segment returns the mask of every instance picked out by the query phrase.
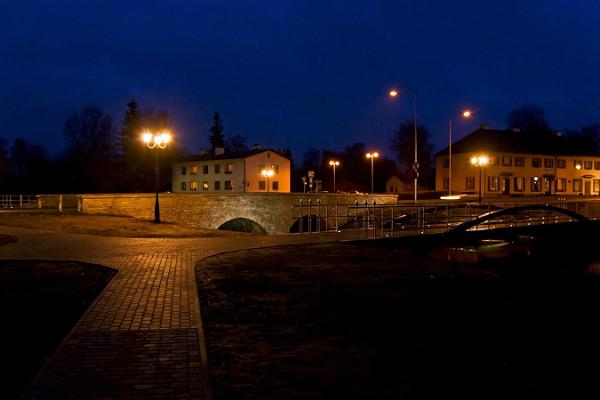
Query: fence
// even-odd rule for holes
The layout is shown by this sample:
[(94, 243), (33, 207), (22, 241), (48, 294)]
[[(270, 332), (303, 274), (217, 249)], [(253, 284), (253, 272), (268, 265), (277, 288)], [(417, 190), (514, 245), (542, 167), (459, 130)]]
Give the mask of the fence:
[(37, 195), (12, 194), (0, 194), (0, 208), (10, 209), (19, 208), (33, 208), (37, 207)]
[[(364, 238), (391, 237), (408, 233), (414, 234), (439, 233), (447, 231), (461, 224), (493, 212), (522, 205), (516, 202), (487, 204), (471, 203), (437, 203), (416, 205), (398, 204), (393, 205), (372, 203), (362, 203), (325, 205), (318, 200), (314, 203), (293, 205), (293, 214), (295, 221), (295, 233), (316, 233), (333, 232), (344, 233), (357, 239)], [(506, 214), (491, 218), (469, 229), (493, 229), (501, 227), (507, 228), (530, 225), (540, 225), (573, 221), (573, 217), (560, 211), (565, 210), (571, 211), (593, 220), (600, 220), (600, 201), (568, 201), (559, 197), (550, 203), (526, 203), (532, 206), (551, 206), (557, 209), (530, 207), (511, 214)]]

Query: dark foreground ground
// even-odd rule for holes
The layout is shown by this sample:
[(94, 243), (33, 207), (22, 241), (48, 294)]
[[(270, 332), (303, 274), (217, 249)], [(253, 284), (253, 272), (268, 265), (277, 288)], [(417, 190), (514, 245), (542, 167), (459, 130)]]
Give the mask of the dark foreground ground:
[(0, 261), (0, 313), (2, 320), (0, 332), (0, 365), (2, 372), (1, 398), (6, 399), (18, 398), (45, 360), (52, 355), (62, 340), (74, 326), (88, 307), (109, 281), (114, 274), (113, 270), (98, 266), (74, 262), (30, 261)]
[[(344, 244), (321, 244), (308, 246), (291, 246), (230, 253), (204, 260), (196, 268), (215, 399), (408, 399), (599, 398), (600, 334), (597, 318), (600, 307), (600, 280), (592, 275), (543, 273), (538, 269), (531, 273), (519, 273), (532, 259), (518, 266), (512, 260), (510, 274), (497, 266), (457, 266), (433, 260), (428, 254)], [(567, 247), (560, 252), (581, 251)]]

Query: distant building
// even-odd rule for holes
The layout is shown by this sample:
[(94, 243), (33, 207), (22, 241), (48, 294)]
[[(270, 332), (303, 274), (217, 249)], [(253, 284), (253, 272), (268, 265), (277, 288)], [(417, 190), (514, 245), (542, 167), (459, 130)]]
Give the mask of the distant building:
[(386, 193), (395, 193), (412, 192), (412, 182), (403, 181), (402, 179), (395, 175), (392, 175), (386, 182)]
[[(201, 155), (190, 160), (174, 163), (172, 167), (173, 181), (172, 192), (230, 193), (269, 192), (279, 193), (290, 192), (290, 160), (273, 149), (261, 149), (256, 145), (253, 150), (237, 153), (227, 154), (221, 149), (217, 148), (214, 154)], [(272, 176), (264, 176), (262, 171), (271, 171)]]
[[(522, 133), (517, 130), (494, 130), (483, 126), (452, 145), (452, 193), (479, 193), (479, 185), (480, 169), (471, 162), (472, 157), (487, 156), (488, 164), (481, 169), (482, 177), (482, 195), (529, 195), (572, 194), (595, 195), (600, 194), (600, 156), (591, 149), (575, 149), (566, 138), (558, 134), (538, 135)], [(442, 192), (449, 191), (449, 166), (448, 147), (435, 154), (436, 176), (435, 190)]]

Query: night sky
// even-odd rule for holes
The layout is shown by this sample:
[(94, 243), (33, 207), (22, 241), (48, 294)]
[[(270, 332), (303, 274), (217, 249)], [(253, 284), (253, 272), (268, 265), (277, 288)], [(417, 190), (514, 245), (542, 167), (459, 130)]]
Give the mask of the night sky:
[[(438, 150), (445, 145), (448, 119), (465, 107), (473, 108), (476, 116), (468, 123), (455, 121), (457, 138), (485, 122), (492, 127), (505, 127), (506, 114), (516, 106), (533, 102), (546, 110), (552, 128), (559, 130), (600, 122), (600, 1), (533, 1), (353, 1), (178, 1), (0, 0), (0, 136), (9, 142), (18, 136), (45, 146), (51, 155), (64, 148), (63, 123), (70, 113), (95, 103), (121, 121), (128, 101), (134, 97), (143, 108), (151, 106), (170, 112), (177, 139), (192, 153), (206, 146), (212, 112), (219, 111), (224, 119), (225, 133), (247, 135), (249, 143), (260, 143), (265, 147), (290, 146), (298, 160), (309, 147), (339, 149), (358, 140), (391, 156), (389, 145), (394, 127), (411, 113), (412, 93), (417, 92), (419, 119), (429, 127)], [(402, 95), (393, 102), (386, 95), (393, 85)]]

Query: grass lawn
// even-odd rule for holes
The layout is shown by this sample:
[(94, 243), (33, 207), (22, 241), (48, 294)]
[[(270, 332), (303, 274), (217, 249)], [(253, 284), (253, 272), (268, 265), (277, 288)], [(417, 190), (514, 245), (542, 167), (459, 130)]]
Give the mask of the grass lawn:
[(74, 262), (34, 261), (4, 261), (0, 262), (0, 313), (2, 320), (0, 347), (2, 376), (2, 398), (9, 399), (17, 398), (47, 358), (52, 355), (62, 340), (74, 326), (89, 306), (114, 275), (114, 270), (94, 265)]
[(113, 216), (78, 214), (42, 213), (33, 213), (0, 213), (0, 225), (55, 231), (65, 233), (76, 233), (123, 237), (169, 237), (174, 238), (197, 237), (215, 237), (233, 235), (239, 235), (241, 232), (233, 232), (195, 228), (188, 226), (164, 222), (156, 224), (152, 221), (120, 216)]
[(320, 244), (260, 249), (219, 255), (200, 262), (196, 269), (208, 350), (210, 371), (215, 399), (400, 399), (598, 398), (597, 375), (600, 370), (600, 331), (595, 320), (600, 302), (600, 280), (592, 277), (559, 278), (555, 276), (504, 274), (500, 270), (444, 265), (402, 249), (386, 250), (348, 244)]

